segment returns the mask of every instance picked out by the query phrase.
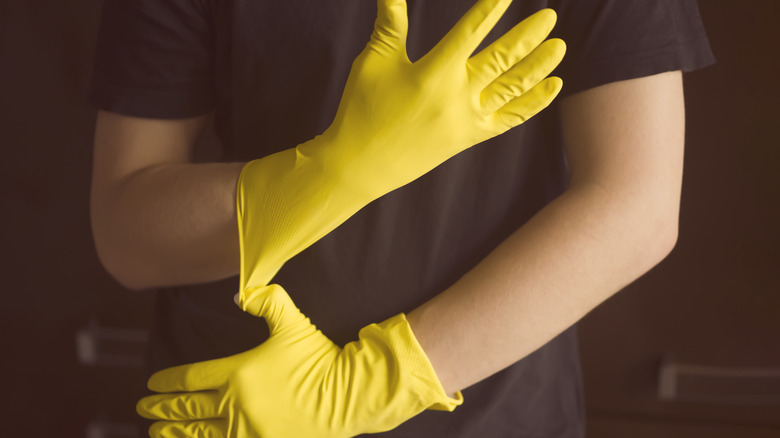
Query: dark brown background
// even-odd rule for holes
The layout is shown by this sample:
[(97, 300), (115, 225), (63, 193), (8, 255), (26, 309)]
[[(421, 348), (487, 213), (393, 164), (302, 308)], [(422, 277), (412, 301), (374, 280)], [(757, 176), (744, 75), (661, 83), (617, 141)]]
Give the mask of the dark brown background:
[[(581, 333), (590, 437), (662, 437), (755, 438), (780, 437), (780, 377), (729, 379), (715, 377), (680, 380), (682, 390), (732, 398), (710, 402), (660, 401), (658, 395), (658, 373), (663, 356), (670, 352), (679, 363), (740, 370), (750, 366), (780, 371), (780, 136), (778, 132), (780, 4), (777, 0), (711, 0), (699, 2), (718, 65), (685, 76), (688, 122), (687, 148), (680, 237), (675, 252), (658, 267), (588, 315), (581, 324)], [(0, 309), (0, 436), (49, 437), (86, 437), (87, 425), (102, 426), (106, 437), (131, 437), (121, 425), (132, 422), (138, 384), (144, 380), (139, 369), (127, 366), (84, 366), (77, 359), (74, 334), (92, 320), (101, 327), (144, 328), (149, 320), (150, 294), (126, 292), (105, 273), (95, 255), (89, 224), (88, 204), (95, 111), (85, 104), (101, 1), (0, 0), (0, 143), (3, 149), (0, 173), (3, 205), (1, 235), (3, 299)]]

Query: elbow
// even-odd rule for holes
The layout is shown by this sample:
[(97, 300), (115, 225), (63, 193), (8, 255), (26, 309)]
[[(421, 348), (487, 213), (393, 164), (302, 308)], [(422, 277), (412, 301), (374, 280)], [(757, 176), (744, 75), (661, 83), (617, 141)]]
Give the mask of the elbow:
[(661, 236), (659, 240), (659, 262), (663, 260), (672, 253), (677, 244), (678, 238), (678, 228), (677, 223), (669, 225), (658, 234)]
[(128, 258), (123, 256), (121, 251), (107, 247), (99, 242), (99, 240), (93, 237), (98, 258), (105, 271), (120, 285), (126, 289), (133, 291), (140, 291), (149, 289), (153, 287), (140, 280), (142, 279), (128, 268), (131, 264), (122, 260)]
[(107, 273), (120, 285), (125, 288), (132, 291), (150, 290), (151, 286), (142, 281), (139, 275), (131, 269), (133, 265), (128, 255), (119, 247), (108, 242), (109, 239), (101, 238), (99, 233), (93, 232), (93, 240), (99, 262)]
[(106, 208), (92, 201), (90, 208), (90, 217), (93, 242), (98, 260), (106, 272), (120, 285), (128, 290), (137, 291), (150, 289), (152, 286), (143, 281), (142, 276), (138, 275), (138, 270), (134, 269), (133, 257), (129, 254), (127, 245), (123, 245), (120, 238), (121, 234), (117, 229), (117, 224), (111, 220)]
[(679, 213), (674, 213), (660, 216), (655, 218), (646, 229), (648, 230), (645, 236), (648, 260), (651, 268), (660, 263), (672, 253), (677, 244), (679, 233)]

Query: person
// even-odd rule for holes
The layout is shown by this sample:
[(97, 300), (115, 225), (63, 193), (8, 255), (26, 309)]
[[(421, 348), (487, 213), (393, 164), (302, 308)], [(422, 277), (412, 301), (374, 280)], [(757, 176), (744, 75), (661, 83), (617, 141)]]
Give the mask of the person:
[[(519, 22), (547, 6), (558, 12), (557, 24), (551, 35), (567, 42), (567, 55), (555, 73), (565, 84), (556, 100), (545, 110), (515, 128), (457, 154), (423, 176), (371, 202), (325, 236), (286, 262), (272, 279), (283, 286), (298, 307), (333, 343), (342, 346), (356, 339), (359, 329), (404, 311), (446, 394), (462, 391), (464, 403), (449, 414), (427, 410), (379, 437), (583, 437), (584, 405), (575, 324), (586, 313), (660, 262), (674, 247), (679, 210), (684, 136), (684, 104), (681, 74), (715, 62), (694, 0), (674, 2), (549, 0), (513, 2), (474, 53), (490, 45)], [(262, 344), (269, 336), (265, 322), (233, 304), (239, 281), (239, 238), (236, 228), (236, 186), (245, 163), (297, 146), (322, 133), (332, 123), (353, 63), (371, 36), (378, 8), (374, 2), (197, 0), (107, 0), (104, 4), (89, 99), (98, 109), (90, 212), (97, 253), (108, 272), (128, 289), (157, 291), (147, 371), (234, 355)], [(409, 28), (406, 49), (411, 62), (427, 54), (476, 2), (472, 0), (407, 1)], [(192, 149), (212, 116), (222, 149), (219, 162), (194, 162)]]

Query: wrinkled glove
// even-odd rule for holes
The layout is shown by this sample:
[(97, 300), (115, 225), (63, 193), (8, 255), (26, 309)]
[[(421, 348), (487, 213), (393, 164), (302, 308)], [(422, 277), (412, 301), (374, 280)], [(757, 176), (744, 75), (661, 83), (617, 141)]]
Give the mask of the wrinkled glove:
[(563, 81), (556, 77), (545, 78), (560, 62), (566, 50), (562, 40), (552, 39), (542, 43), (556, 23), (556, 13), (550, 9), (544, 9), (526, 19), (478, 54), (469, 58), (510, 4), (512, 0), (479, 0), (432, 50), (413, 64), (406, 54), (407, 18), (405, 0), (378, 0), (378, 15), (370, 41), (353, 63), (335, 119), (324, 133), (298, 146), (248, 163), (241, 172), (237, 192), (237, 204), (245, 248), (242, 263), (258, 267), (251, 278), (241, 278), (241, 284), (267, 285), (285, 262), (327, 234), (373, 200), (420, 177), (456, 154), (522, 123), (547, 106), (560, 90)]
[(363, 433), (372, 433), (390, 430), (426, 409), (452, 410), (463, 401), (459, 392), (454, 399), (447, 396), (426, 356), (413, 334), (403, 314), (361, 329), (358, 341), (349, 342), (342, 350), (332, 342), (301, 313), (281, 286), (271, 285), (251, 290), (251, 299), (244, 303), (247, 312), (266, 318), (271, 334), (270, 338), (254, 349), (229, 357), (167, 369), (154, 374), (148, 382), (149, 389), (159, 392), (180, 392), (146, 397), (137, 404), (138, 413), (147, 418), (160, 420), (149, 429), (151, 437), (276, 438), (347, 438)]
[(566, 48), (560, 39), (542, 43), (555, 23), (555, 13), (546, 9), (528, 18), (479, 54), (468, 58), (510, 4), (512, 0), (479, 0), (433, 50), (412, 65), (405, 52), (407, 24), (405, 0), (378, 0), (378, 18), (369, 45), (355, 60), (334, 122), (321, 136), (298, 146), (246, 164), (236, 187), (241, 256), (239, 303), (244, 310), (267, 320), (272, 336), (253, 350), (229, 357), (160, 371), (149, 379), (149, 389), (164, 393), (142, 399), (136, 407), (143, 417), (160, 420), (149, 429), (152, 437), (206, 436), (235, 438), (340, 437), (390, 430), (426, 409), (452, 410), (463, 401), (460, 393), (448, 398), (403, 314), (361, 329), (358, 340), (340, 349), (303, 316), (280, 285), (267, 285), (285, 261), (317, 241), (371, 201), (418, 178), (457, 153), (516, 126), (546, 107), (561, 89), (560, 78), (544, 79), (560, 61)]

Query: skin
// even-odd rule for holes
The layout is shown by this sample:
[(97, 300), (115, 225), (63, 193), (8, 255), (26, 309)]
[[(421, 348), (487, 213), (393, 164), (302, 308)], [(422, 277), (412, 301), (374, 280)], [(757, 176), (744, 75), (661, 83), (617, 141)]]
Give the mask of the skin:
[[(583, 317), (586, 313), (656, 265), (672, 250), (677, 238), (684, 142), (684, 104), (681, 72), (673, 72), (609, 84), (561, 100), (564, 139), (571, 171), (570, 188), (526, 223), (451, 287), (408, 315), (410, 324), (448, 394), (464, 389), (525, 357)], [(109, 273), (125, 287), (135, 290), (214, 281), (238, 275), (239, 267), (235, 204), (236, 180), (244, 163), (192, 164), (192, 149), (209, 116), (178, 120), (139, 119), (101, 111), (97, 120), (91, 200), (91, 218), (97, 253)]]
[(509, 237), (474, 268), (448, 289), (408, 315), (410, 324), (448, 394), (466, 388), (525, 357), (575, 323), (596, 306), (642, 275), (668, 255), (676, 241), (682, 178), (684, 134), (684, 109), (681, 73), (674, 72), (651, 77), (610, 84), (572, 96), (561, 103), (565, 144), (572, 172), (570, 188)]
[(129, 117), (99, 110), (96, 124), (91, 192), (91, 223), (97, 253), (106, 270), (121, 284), (132, 291), (166, 286), (204, 283), (239, 275), (239, 244), (236, 226), (235, 191), (239, 173), (245, 163), (192, 163), (193, 150), (198, 139), (209, 120), (210, 114), (189, 119), (165, 120)]

